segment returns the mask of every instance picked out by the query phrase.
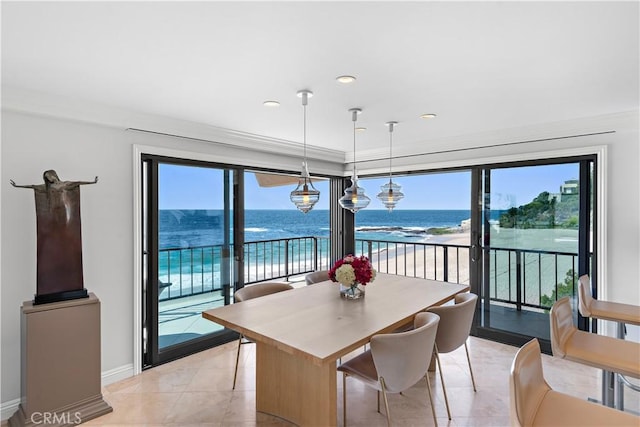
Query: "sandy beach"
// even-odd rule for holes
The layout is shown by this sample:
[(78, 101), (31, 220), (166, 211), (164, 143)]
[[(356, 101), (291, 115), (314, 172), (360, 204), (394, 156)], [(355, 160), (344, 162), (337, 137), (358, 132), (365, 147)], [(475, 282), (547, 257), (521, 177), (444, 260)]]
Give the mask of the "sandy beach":
[[(414, 243), (392, 244), (382, 248), (378, 253), (372, 255), (371, 260), (377, 272), (404, 275), (439, 280), (445, 280), (444, 262), (445, 248), (441, 245), (453, 245), (446, 248), (448, 263), (447, 275), (446, 279), (451, 282), (455, 282), (465, 284), (469, 284), (469, 250), (470, 234), (466, 232), (434, 236), (425, 243)], [(454, 245), (466, 246), (460, 248)]]
[[(522, 268), (522, 303), (540, 305), (544, 296), (552, 298), (554, 290), (574, 271), (577, 254), (573, 248), (577, 243), (577, 232), (573, 230), (561, 230), (501, 230), (492, 235), (497, 247), (492, 252), (490, 264), (491, 284), (491, 298), (513, 301), (517, 293), (516, 260), (517, 256), (514, 248), (526, 246), (532, 249), (529, 253), (525, 248), (521, 254)], [(406, 243), (390, 244), (371, 256), (372, 263), (379, 272), (417, 277), (466, 284), (470, 284), (469, 258), (470, 232), (465, 232), (432, 236), (424, 243)], [(448, 264), (446, 278), (444, 269), (445, 247)]]

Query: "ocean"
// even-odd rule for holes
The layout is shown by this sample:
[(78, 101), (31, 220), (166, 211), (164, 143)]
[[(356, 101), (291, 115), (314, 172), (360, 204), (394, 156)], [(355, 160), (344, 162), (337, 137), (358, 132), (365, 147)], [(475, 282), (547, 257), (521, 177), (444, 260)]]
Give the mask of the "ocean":
[[(224, 221), (221, 210), (161, 210), (159, 229), (159, 280), (167, 285), (159, 299), (169, 299), (221, 289), (223, 279), (223, 265)], [(291, 240), (286, 243), (283, 239), (302, 237), (325, 237), (317, 241), (324, 256), (328, 256), (329, 214), (327, 210), (310, 211), (307, 215), (294, 210), (247, 210), (245, 214), (245, 282), (249, 283), (285, 276), (285, 264), (301, 272), (313, 270), (314, 239)], [(447, 236), (430, 235), (429, 228), (459, 228), (462, 222), (470, 218), (470, 210), (396, 210), (390, 213), (385, 210), (364, 210), (356, 214), (356, 239), (413, 243), (446, 243)], [(573, 229), (500, 229), (496, 222), (501, 212), (492, 212), (491, 242), (493, 248), (528, 249), (542, 251), (577, 253), (578, 233)], [(525, 264), (527, 281), (536, 282), (541, 278), (543, 284), (541, 293), (549, 295), (554, 285), (562, 281), (566, 271), (575, 268), (575, 256), (532, 255), (526, 257)], [(509, 278), (516, 269), (511, 265), (515, 259), (509, 251), (498, 250), (491, 265), (496, 288), (491, 292), (498, 296), (510, 289), (514, 280)], [(539, 286), (527, 288), (526, 299), (536, 304), (539, 298)], [(373, 254), (390, 248), (384, 244), (373, 243)], [(272, 243), (251, 243), (251, 242), (275, 241)]]
[[(414, 242), (427, 242), (431, 237), (427, 232), (428, 228), (459, 227), (462, 221), (470, 218), (470, 210), (395, 210), (390, 213), (386, 210), (364, 210), (356, 213), (356, 239)], [(304, 214), (296, 210), (246, 210), (245, 215), (245, 241), (250, 242), (308, 236), (329, 237), (329, 210), (317, 210)], [(223, 222), (222, 210), (160, 210), (159, 239), (160, 249), (197, 247), (223, 244), (224, 237), (222, 232)], [(497, 211), (496, 218), (500, 215)]]
[[(220, 289), (222, 285), (222, 246), (225, 240), (223, 210), (159, 210), (159, 280), (166, 285), (159, 299), (168, 299)], [(283, 239), (301, 237), (325, 237), (319, 242), (326, 257), (328, 253), (329, 210), (317, 210), (304, 214), (296, 210), (246, 210), (245, 215), (245, 280), (251, 282), (283, 275), (285, 246)], [(356, 239), (410, 242), (427, 242), (431, 237), (428, 233), (428, 228), (457, 227), (470, 216), (470, 210), (397, 210), (390, 213), (385, 210), (365, 210), (356, 214)], [(313, 268), (313, 239), (289, 242), (289, 261), (306, 271)], [(279, 242), (261, 245), (250, 242), (273, 241)], [(233, 238), (230, 232), (227, 238)]]

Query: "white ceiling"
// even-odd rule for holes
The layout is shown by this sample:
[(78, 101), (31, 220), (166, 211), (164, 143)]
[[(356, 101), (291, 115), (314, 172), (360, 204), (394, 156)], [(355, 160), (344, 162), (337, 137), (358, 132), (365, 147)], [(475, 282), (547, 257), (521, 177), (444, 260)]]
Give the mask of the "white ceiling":
[[(358, 149), (385, 148), (389, 141), (385, 121), (400, 121), (394, 133), (394, 145), (426, 144), (448, 137), (639, 109), (639, 2), (237, 2), (23, 2), (2, 2), (2, 84), (8, 87), (35, 90), (178, 119), (300, 143), (302, 139), (302, 107), (296, 93), (300, 88), (315, 91), (308, 108), (308, 145), (348, 151), (352, 150), (351, 106), (364, 109), (357, 124), (369, 129), (358, 137)], [(356, 83), (340, 86), (334, 78), (343, 74), (357, 75)], [(265, 108), (262, 102), (273, 99), (281, 101), (280, 108)], [(421, 113), (437, 113), (437, 119), (427, 121), (418, 118)]]

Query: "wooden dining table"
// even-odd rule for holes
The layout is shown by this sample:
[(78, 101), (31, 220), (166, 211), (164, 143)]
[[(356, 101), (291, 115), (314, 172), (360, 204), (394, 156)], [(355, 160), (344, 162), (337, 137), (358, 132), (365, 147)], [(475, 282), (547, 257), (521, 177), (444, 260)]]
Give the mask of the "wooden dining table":
[(373, 335), (390, 332), (404, 325), (410, 324), (416, 314), (432, 306), (440, 305), (452, 299), (458, 293), (467, 291), (469, 286), (418, 278), (383, 274), (378, 274), (374, 282), (367, 285), (365, 298), (358, 300), (347, 300), (340, 297), (339, 284), (328, 281), (204, 311), (202, 317), (241, 333), (256, 343), (256, 410), (282, 418), (298, 425), (321, 426), (333, 426), (337, 424), (337, 379), (336, 362), (339, 358), (368, 343)]

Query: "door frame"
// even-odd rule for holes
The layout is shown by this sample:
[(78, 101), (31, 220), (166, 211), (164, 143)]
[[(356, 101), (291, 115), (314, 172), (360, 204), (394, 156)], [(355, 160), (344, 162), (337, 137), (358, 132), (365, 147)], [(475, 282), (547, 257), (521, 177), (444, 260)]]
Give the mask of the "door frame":
[[(531, 151), (507, 155), (491, 155), (482, 153), (491, 150), (480, 147), (474, 150), (478, 154), (454, 160), (443, 160), (423, 163), (419, 161), (399, 167), (398, 171), (443, 170), (455, 168), (469, 168), (482, 164), (514, 162), (539, 158), (572, 157), (584, 155), (595, 155), (598, 173), (594, 186), (598, 199), (596, 203), (597, 211), (597, 278), (599, 285), (599, 298), (607, 299), (607, 253), (606, 206), (607, 150), (606, 139), (607, 133), (584, 136), (580, 138), (579, 147), (555, 150), (547, 149), (536, 149), (534, 144)], [(142, 221), (141, 212), (142, 205), (141, 182), (142, 174), (141, 157), (142, 153), (215, 162), (219, 162), (222, 157), (226, 160), (230, 160), (227, 156), (215, 156), (209, 153), (180, 150), (132, 142), (132, 184), (133, 202), (132, 215), (133, 273), (132, 282), (133, 303), (132, 336), (133, 340), (132, 357), (132, 374), (137, 376), (142, 370), (142, 315), (141, 311), (142, 275)], [(554, 139), (550, 138), (542, 141), (548, 143)], [(361, 172), (365, 176), (367, 171), (365, 167)]]
[(221, 157), (203, 153), (198, 153), (161, 147), (136, 144), (132, 144), (133, 152), (132, 160), (133, 205), (133, 284), (132, 288), (133, 296), (133, 358), (132, 375), (139, 375), (143, 369), (143, 342), (142, 338), (143, 328), (143, 316), (142, 305), (143, 283), (142, 279), (144, 267), (142, 263), (143, 253), (143, 220), (142, 216), (143, 202), (142, 194), (143, 174), (143, 169), (142, 165), (143, 155), (150, 155), (178, 159), (192, 160), (196, 162), (202, 162), (242, 169), (240, 166), (221, 163)]
[[(239, 209), (238, 203), (244, 203), (243, 185), (244, 171), (264, 171), (276, 173), (298, 173), (299, 169), (297, 157), (295, 167), (288, 164), (285, 160), (279, 169), (273, 167), (278, 166), (268, 159), (245, 159), (231, 156), (224, 152), (217, 154), (180, 150), (158, 146), (147, 145), (132, 142), (132, 179), (133, 207), (132, 211), (133, 225), (133, 276), (132, 280), (133, 304), (133, 317), (132, 321), (133, 339), (131, 375), (137, 375), (143, 371), (143, 345), (142, 334), (143, 328), (142, 315), (143, 267), (142, 263), (143, 253), (143, 226), (142, 215), (143, 203), (142, 180), (143, 176), (142, 157), (146, 155), (197, 162), (208, 163), (217, 167), (225, 167), (242, 171), (238, 176), (238, 180), (233, 183), (238, 197), (233, 199), (233, 207), (236, 221), (244, 223), (244, 209)], [(322, 172), (315, 176), (326, 177), (332, 181), (343, 179), (341, 175)], [(235, 281), (244, 286), (244, 268), (236, 272)], [(238, 240), (239, 233), (235, 232), (234, 245), (237, 249), (243, 247)], [(234, 264), (242, 261), (242, 251)], [(242, 243), (244, 243), (244, 235), (242, 235)], [(338, 237), (332, 236), (332, 240)]]
[[(147, 249), (147, 271), (142, 271), (147, 283), (147, 291), (142, 293), (146, 298), (142, 315), (146, 316), (147, 326), (142, 320), (142, 328), (146, 330), (146, 340), (147, 346), (146, 357), (142, 357), (142, 369), (156, 366), (237, 339), (238, 333), (225, 328), (221, 331), (199, 337), (160, 349), (158, 341), (159, 336), (158, 287), (148, 284), (157, 282), (158, 262), (157, 257), (159, 248), (155, 246), (158, 242), (159, 222), (158, 218), (159, 210), (159, 168), (161, 164), (215, 169), (223, 172), (225, 184), (223, 190), (226, 208), (233, 216), (233, 236), (228, 235), (232, 217), (224, 216), (224, 225), (225, 241), (233, 245), (234, 253), (226, 252), (229, 264), (221, 273), (234, 283), (223, 284), (222, 292), (225, 306), (230, 303), (232, 291), (242, 284), (243, 276), (238, 276), (234, 273), (244, 271), (242, 252), (244, 237), (244, 201), (242, 189), (244, 168), (220, 163), (163, 156), (146, 153), (142, 153), (140, 162), (148, 165), (142, 168), (142, 174), (146, 171), (146, 177), (141, 176), (141, 192), (146, 195), (146, 216), (149, 223), (146, 231)], [(232, 269), (234, 274), (229, 274)], [(157, 308), (147, 308), (153, 306)]]
[[(487, 247), (489, 235), (483, 237), (482, 232), (488, 225), (488, 215), (486, 198), (491, 191), (490, 176), (486, 171), (496, 169), (553, 165), (551, 164), (578, 163), (580, 184), (586, 183), (585, 190), (580, 192), (580, 224), (585, 224), (589, 217), (584, 208), (589, 207), (595, 217), (592, 226), (593, 236), (592, 279), (598, 289), (603, 289), (606, 282), (600, 279), (605, 276), (603, 260), (606, 256), (603, 249), (606, 245), (604, 234), (603, 220), (604, 172), (601, 167), (605, 160), (605, 146), (601, 152), (568, 156), (549, 156), (517, 161), (493, 162), (472, 167), (471, 210), (471, 221), (470, 278), (471, 292), (475, 292), (481, 297), (489, 292), (489, 259)], [(512, 345), (522, 345), (529, 339), (518, 333), (481, 326), (480, 321), (489, 311), (488, 306), (478, 303), (471, 334)], [(588, 254), (588, 235), (583, 228), (579, 228), (578, 259), (576, 267), (579, 275), (587, 273), (590, 260)], [(586, 330), (587, 322), (578, 312), (578, 326)], [(551, 353), (550, 343), (543, 340), (541, 345), (544, 352)], [(591, 177), (587, 170), (589, 162), (593, 164), (594, 182), (589, 181)], [(589, 198), (592, 193), (594, 197), (591, 205)]]

